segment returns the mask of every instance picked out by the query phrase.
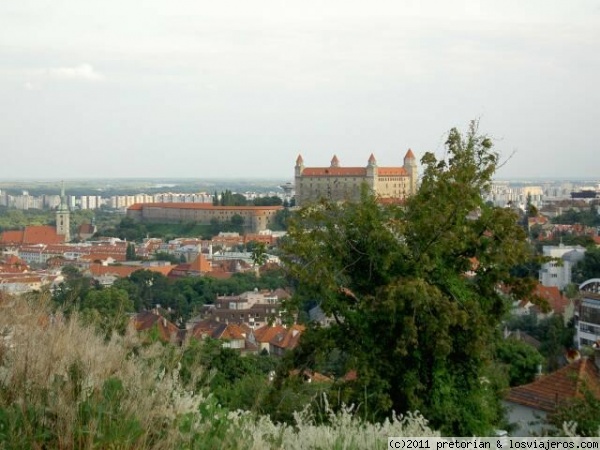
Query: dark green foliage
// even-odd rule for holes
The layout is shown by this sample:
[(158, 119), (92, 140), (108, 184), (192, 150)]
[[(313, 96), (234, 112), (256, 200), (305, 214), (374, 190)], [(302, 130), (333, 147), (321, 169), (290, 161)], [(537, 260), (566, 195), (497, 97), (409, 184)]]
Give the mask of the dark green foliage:
[(571, 209), (568, 210), (562, 214), (552, 219), (552, 223), (561, 224), (580, 224), (593, 227), (600, 226), (600, 216), (596, 210), (597, 205), (589, 205), (588, 208), (578, 211)]
[(271, 228), (278, 231), (281, 230), (287, 230), (290, 219), (292, 215), (290, 208), (286, 207), (276, 212), (274, 220)]
[(565, 326), (563, 317), (559, 315), (553, 315), (547, 318), (539, 319), (534, 313), (522, 316), (511, 318), (506, 324), (509, 329), (523, 331), (535, 338), (541, 343), (540, 352), (545, 359), (545, 371), (551, 371), (556, 370), (559, 366), (560, 361), (568, 349), (572, 348), (575, 330), (572, 322)]
[(229, 190), (226, 190), (221, 193), (220, 199), (220, 203), (219, 201), (220, 206), (246, 206), (248, 202), (246, 198), (241, 194), (233, 193)]
[(253, 205), (256, 206), (280, 206), (284, 203), (283, 202), (281, 198), (276, 196), (271, 196), (267, 197), (259, 197), (254, 199), (253, 201)]
[(499, 341), (497, 348), (497, 358), (505, 366), (508, 371), (509, 382), (510, 386), (517, 386), (529, 383), (534, 380), (538, 365), (543, 365), (544, 361), (544, 357), (536, 349), (525, 343), (514, 339), (504, 339)]
[[(510, 210), (485, 205), (481, 194), (489, 189), (497, 161), (489, 138), (478, 136), (475, 123), (465, 137), (453, 128), (446, 142), (447, 159), (440, 160), (428, 152), (421, 161), (424, 169), (420, 191), (408, 200), (404, 208), (380, 205), (365, 191), (361, 203), (340, 205), (326, 201), (303, 209), (289, 227), (285, 261), (291, 276), (297, 280), (298, 292), (296, 299), (318, 299), (324, 312), (339, 320), (330, 328), (308, 328), (292, 361), (296, 367), (311, 367), (335, 348), (345, 357), (345, 370), (356, 369), (359, 379), (341, 386), (343, 398), (361, 405), (360, 412), (370, 419), (384, 418), (392, 409), (400, 413), (419, 410), (438, 428), (451, 435), (486, 435), (501, 418), (499, 396), (502, 380), (490, 377), (497, 331), (507, 305), (496, 289), (499, 283), (510, 285), (516, 294), (526, 296), (535, 281), (512, 276), (511, 268), (526, 262), (530, 255), (525, 233)], [(474, 270), (473, 279), (464, 275)]]
[[(598, 393), (591, 390), (585, 383), (581, 388), (583, 395), (581, 398), (573, 399), (559, 406), (556, 411), (548, 416), (548, 422), (555, 427), (556, 430), (562, 430), (564, 423), (577, 423), (577, 434), (581, 436), (593, 437), (597, 437), (600, 430), (600, 400), (597, 395)], [(559, 431), (559, 436), (565, 433)]]
[(126, 254), (126, 260), (129, 261), (133, 261), (137, 259), (136, 255), (135, 246), (134, 244), (130, 243), (128, 245), (127, 243)]
[(265, 399), (270, 389), (269, 374), (277, 368), (279, 361), (275, 358), (267, 354), (241, 356), (239, 352), (228, 348), (223, 348), (221, 341), (209, 339), (201, 341), (191, 340), (184, 350), (180, 360), (181, 365), (180, 376), (185, 383), (194, 382), (196, 391), (207, 388), (221, 405), (231, 410), (263, 411), (265, 407)]
[(587, 249), (583, 259), (575, 265), (572, 276), (575, 283), (581, 283), (592, 278), (600, 278), (600, 248), (592, 246)]
[[(153, 258), (158, 261), (166, 261), (171, 263), (172, 264), (177, 265), (181, 263), (182, 262), (181, 258), (167, 252), (156, 252)], [(185, 261), (185, 256), (184, 258), (184, 263)]]
[(172, 311), (170, 319), (182, 326), (184, 322), (194, 316), (202, 305), (214, 302), (217, 295), (232, 294), (237, 295), (255, 288), (272, 290), (287, 286), (288, 283), (281, 270), (271, 270), (262, 273), (260, 278), (256, 277), (254, 273), (242, 273), (234, 274), (230, 279), (216, 279), (208, 277), (185, 277), (171, 280), (159, 273), (145, 270), (135, 271), (129, 278), (119, 279), (112, 285), (116, 288), (125, 290), (134, 304), (134, 311), (153, 309), (157, 304), (166, 309), (170, 307)]
[(108, 448), (115, 446), (122, 448), (127, 448), (141, 443), (137, 442), (144, 433), (139, 423), (134, 416), (127, 413), (121, 406), (121, 400), (124, 396), (124, 390), (121, 380), (114, 378), (107, 378), (102, 387), (101, 391), (82, 402), (79, 407), (78, 426), (75, 431), (76, 448), (83, 448), (89, 446), (93, 448)]

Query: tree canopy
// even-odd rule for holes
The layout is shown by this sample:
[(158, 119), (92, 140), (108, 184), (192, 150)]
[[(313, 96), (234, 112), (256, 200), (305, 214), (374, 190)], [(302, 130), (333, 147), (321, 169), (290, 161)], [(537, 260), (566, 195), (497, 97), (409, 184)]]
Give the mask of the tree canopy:
[(304, 300), (316, 300), (325, 313), (335, 317), (335, 323), (328, 328), (310, 327), (292, 357), (293, 365), (316, 368), (334, 350), (343, 354), (343, 371), (356, 370), (356, 381), (340, 383), (339, 398), (362, 405), (362, 413), (371, 418), (384, 417), (393, 409), (398, 413), (419, 410), (438, 428), (452, 435), (485, 435), (500, 420), (501, 412), (497, 390), (502, 386), (492, 371), (493, 345), (507, 304), (498, 289), (501, 283), (518, 295), (525, 295), (530, 287), (528, 280), (511, 276), (511, 268), (526, 261), (530, 254), (525, 232), (512, 211), (485, 204), (481, 196), (488, 190), (499, 159), (489, 138), (478, 134), (474, 121), (464, 136), (455, 128), (449, 132), (443, 159), (427, 152), (422, 158), (423, 174), (419, 191), (402, 206), (384, 205), (364, 188), (361, 202), (341, 204), (326, 201), (302, 208), (291, 222), (284, 246), (284, 259), (290, 275), (296, 282), (298, 293), (290, 309)]

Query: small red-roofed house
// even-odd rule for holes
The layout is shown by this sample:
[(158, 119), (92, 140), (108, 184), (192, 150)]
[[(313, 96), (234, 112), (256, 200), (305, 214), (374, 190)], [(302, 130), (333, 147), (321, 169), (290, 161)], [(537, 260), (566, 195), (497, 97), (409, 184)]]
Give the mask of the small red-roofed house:
[(600, 371), (592, 359), (582, 358), (548, 375), (543, 375), (531, 383), (510, 389), (504, 399), (509, 409), (509, 421), (518, 428), (514, 431), (514, 436), (530, 436), (534, 433), (539, 435), (544, 427), (544, 419), (558, 408), (571, 400), (581, 398), (585, 389), (587, 389), (600, 399)]
[(268, 353), (270, 349), (270, 341), (277, 335), (285, 333), (286, 329), (281, 325), (275, 325), (273, 326), (265, 325), (261, 327), (254, 330), (254, 334), (257, 344), (261, 351), (265, 349)]
[(530, 314), (534, 311), (539, 319), (555, 315), (562, 315), (565, 325), (574, 317), (575, 307), (574, 301), (568, 298), (562, 294), (557, 286), (546, 286), (539, 284), (535, 286), (533, 295), (542, 300), (542, 305), (538, 306), (527, 300), (522, 300), (518, 301), (514, 309), (514, 313), (518, 315)]
[(294, 325), (275, 335), (269, 342), (269, 354), (277, 356), (283, 356), (286, 351), (294, 349), (298, 344), (300, 338), (305, 329), (305, 327), (301, 325)]
[(132, 317), (132, 325), (136, 331), (150, 331), (154, 330), (157, 334), (158, 338), (164, 342), (173, 342), (180, 343), (183, 341), (185, 334), (185, 330), (181, 330), (174, 324), (170, 322), (165, 318), (153, 311), (145, 311), (137, 314)]

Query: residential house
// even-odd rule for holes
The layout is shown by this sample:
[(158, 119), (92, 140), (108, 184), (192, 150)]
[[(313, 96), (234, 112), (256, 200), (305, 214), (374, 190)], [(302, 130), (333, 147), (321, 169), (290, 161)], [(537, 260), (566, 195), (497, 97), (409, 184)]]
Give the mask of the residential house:
[(136, 331), (150, 331), (154, 330), (157, 334), (157, 337), (164, 342), (172, 342), (179, 343), (183, 342), (185, 335), (185, 330), (179, 329), (176, 325), (169, 321), (156, 310), (144, 311), (134, 315), (131, 320), (132, 325)]
[(254, 335), (255, 339), (260, 351), (270, 352), (270, 341), (276, 336), (282, 333), (286, 333), (286, 328), (282, 325), (275, 325), (273, 326), (265, 325), (254, 330)]
[(212, 319), (221, 323), (225, 323), (244, 324), (253, 329), (255, 329), (270, 323), (281, 323), (281, 300), (289, 297), (289, 293), (282, 289), (274, 291), (259, 291), (256, 289), (253, 291), (245, 292), (239, 295), (229, 295), (217, 296), (214, 305), (204, 305), (201, 311), (201, 316), (206, 319)]
[(185, 263), (179, 264), (172, 269), (171, 275), (172, 277), (193, 276), (201, 276), (209, 274), (213, 271), (212, 263), (208, 260), (204, 254), (198, 253), (197, 257), (190, 263)]
[(305, 331), (305, 327), (301, 325), (294, 325), (276, 334), (275, 334), (269, 342), (269, 354), (276, 356), (283, 356), (288, 350), (292, 350), (298, 345), (301, 335)]
[(600, 393), (600, 371), (593, 359), (582, 358), (548, 375), (541, 375), (534, 382), (521, 386), (515, 387), (509, 390), (505, 398), (505, 402), (508, 407), (509, 422), (515, 425), (516, 429), (511, 433), (515, 436), (526, 436), (539, 435), (546, 428), (545, 419), (560, 406), (573, 399), (580, 398), (583, 394), (584, 389), (589, 389), (593, 392)]
[(573, 301), (562, 294), (557, 286), (546, 286), (539, 284), (535, 288), (533, 295), (542, 301), (541, 305), (537, 305), (528, 300), (520, 300), (516, 301), (513, 307), (513, 314), (520, 316), (528, 314), (535, 314), (539, 320), (554, 315), (561, 315), (566, 326), (574, 316), (575, 312), (575, 305)]
[(260, 350), (251, 328), (243, 324), (229, 324), (217, 322), (213, 320), (209, 319), (196, 322), (188, 332), (190, 337), (198, 339), (212, 338), (221, 341), (223, 348), (227, 348), (238, 351), (242, 354), (257, 354)]

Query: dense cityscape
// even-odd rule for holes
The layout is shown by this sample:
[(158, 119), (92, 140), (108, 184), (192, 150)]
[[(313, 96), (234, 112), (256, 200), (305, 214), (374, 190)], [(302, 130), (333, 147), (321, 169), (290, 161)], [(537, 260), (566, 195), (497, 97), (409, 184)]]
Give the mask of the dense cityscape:
[(600, 8), (595, 0), (506, 2), (472, 0), (247, 2), (133, 1), (0, 1), (0, 382), (0, 449), (128, 450), (283, 449), (600, 448), (600, 177), (597, 166), (600, 53)]

